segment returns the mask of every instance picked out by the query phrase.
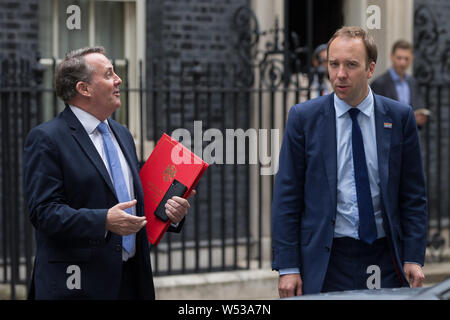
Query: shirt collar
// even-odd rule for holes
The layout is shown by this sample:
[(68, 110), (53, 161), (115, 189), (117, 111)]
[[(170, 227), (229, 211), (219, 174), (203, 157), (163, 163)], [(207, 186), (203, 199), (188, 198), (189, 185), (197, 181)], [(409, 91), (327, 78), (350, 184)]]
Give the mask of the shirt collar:
[[(89, 135), (92, 134), (97, 127), (100, 123), (101, 121), (91, 114), (83, 110), (78, 107), (71, 105), (69, 105), (72, 111), (81, 123), (86, 131)], [(107, 120), (102, 121), (107, 124), (108, 126), (108, 124)]]
[[(361, 113), (365, 114), (366, 116), (370, 118), (373, 113), (374, 105), (374, 100), (372, 92), (369, 86), (369, 92), (365, 99), (355, 108), (359, 109)], [(336, 114), (337, 117), (341, 117), (347, 113), (350, 108), (352, 108), (352, 107), (342, 100), (335, 94), (334, 95), (334, 103)]]
[(394, 82), (402, 82), (400, 81), (406, 80), (408, 79), (408, 75), (406, 73), (404, 79), (402, 80), (399, 74), (397, 73), (396, 72), (393, 68), (392, 66), (389, 70), (390, 75)]

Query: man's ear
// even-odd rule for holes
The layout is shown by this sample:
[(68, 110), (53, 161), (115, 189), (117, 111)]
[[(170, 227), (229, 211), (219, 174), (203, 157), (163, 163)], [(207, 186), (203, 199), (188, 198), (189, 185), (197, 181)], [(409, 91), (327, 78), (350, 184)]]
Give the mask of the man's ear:
[(376, 63), (373, 61), (372, 60), (369, 64), (368, 69), (368, 79), (372, 78), (372, 77), (374, 73)]
[(82, 81), (78, 81), (76, 85), (76, 89), (79, 94), (86, 97), (89, 97), (91, 94), (87, 83)]

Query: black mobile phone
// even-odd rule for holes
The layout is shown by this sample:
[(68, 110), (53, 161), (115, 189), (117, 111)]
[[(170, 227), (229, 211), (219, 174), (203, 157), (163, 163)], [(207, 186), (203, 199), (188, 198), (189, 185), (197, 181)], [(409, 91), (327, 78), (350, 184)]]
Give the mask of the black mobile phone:
[(174, 179), (171, 185), (156, 209), (154, 213), (156, 217), (165, 222), (169, 219), (165, 212), (165, 205), (169, 199), (173, 197), (173, 196), (177, 196), (182, 197), (187, 190), (187, 187), (176, 179)]

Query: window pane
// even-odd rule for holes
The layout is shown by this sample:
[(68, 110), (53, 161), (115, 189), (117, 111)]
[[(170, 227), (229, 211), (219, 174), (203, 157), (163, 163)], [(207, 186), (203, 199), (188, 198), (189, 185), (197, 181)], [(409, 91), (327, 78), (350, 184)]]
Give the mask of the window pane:
[(96, 1), (95, 4), (95, 44), (103, 46), (107, 52), (107, 56), (111, 59), (124, 58), (124, 2)]
[[(80, 0), (76, 1), (72, 0), (59, 0), (58, 3), (58, 16), (59, 34), (58, 38), (59, 42), (59, 57), (63, 57), (68, 51), (88, 46), (89, 44), (89, 0)], [(81, 15), (81, 29), (79, 30), (75, 29), (69, 30), (66, 25), (66, 21), (72, 15), (66, 13), (68, 7), (73, 4), (80, 7)]]

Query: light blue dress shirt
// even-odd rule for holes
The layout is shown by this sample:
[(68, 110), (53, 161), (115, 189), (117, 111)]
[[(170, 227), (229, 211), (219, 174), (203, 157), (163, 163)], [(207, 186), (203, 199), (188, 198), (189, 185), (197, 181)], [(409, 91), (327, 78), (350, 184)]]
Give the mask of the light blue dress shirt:
[(404, 79), (401, 79), (401, 78), (395, 71), (392, 67), (389, 70), (390, 75), (394, 82), (396, 91), (397, 93), (398, 101), (399, 101), (408, 105), (410, 104), (410, 89), (409, 85), (407, 81), (409, 76), (405, 74), (405, 75)]
[[(359, 223), (359, 215), (357, 203), (356, 188), (354, 174), (352, 148), (352, 121), (348, 111), (352, 107), (334, 95), (334, 103), (336, 118), (337, 154), (337, 213), (334, 233), (334, 237), (350, 237), (355, 239), (359, 239), (358, 233)], [(377, 231), (377, 238), (381, 238), (386, 235), (382, 226), (383, 222), (380, 203), (380, 195), (376, 136), (374, 106), (374, 100), (372, 92), (369, 87), (369, 95), (356, 107), (361, 111), (357, 119), (361, 128), (368, 171), (371, 193)], [(300, 273), (298, 268), (279, 269), (280, 275), (292, 273)]]
[[(348, 111), (352, 107), (340, 99), (335, 94), (334, 101), (336, 116), (337, 154), (337, 213), (334, 237), (350, 237), (358, 239), (359, 217), (353, 164), (352, 145), (352, 121)], [(369, 94), (357, 107), (360, 111), (357, 119), (361, 128), (368, 171), (372, 200), (374, 211), (377, 230), (377, 238), (385, 237), (385, 233), (382, 225), (383, 221), (381, 212), (377, 148), (374, 107), (374, 100), (372, 92), (369, 87)]]

